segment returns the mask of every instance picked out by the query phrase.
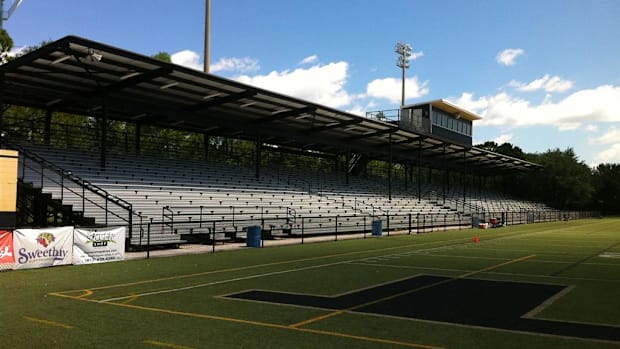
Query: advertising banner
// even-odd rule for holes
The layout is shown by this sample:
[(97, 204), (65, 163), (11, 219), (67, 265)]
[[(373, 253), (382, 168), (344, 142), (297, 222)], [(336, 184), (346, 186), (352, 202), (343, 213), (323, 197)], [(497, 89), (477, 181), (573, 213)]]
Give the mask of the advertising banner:
[(125, 254), (125, 227), (101, 230), (75, 229), (74, 232), (73, 259), (73, 264), (82, 264), (99, 263), (124, 260)]
[(13, 236), (12, 232), (0, 230), (0, 271), (12, 269), (14, 264), (13, 240)]
[(34, 229), (19, 229), (15, 230), (13, 236), (15, 265), (13, 269), (23, 269), (72, 264), (72, 258), (73, 232), (73, 227), (62, 227), (58, 228)]

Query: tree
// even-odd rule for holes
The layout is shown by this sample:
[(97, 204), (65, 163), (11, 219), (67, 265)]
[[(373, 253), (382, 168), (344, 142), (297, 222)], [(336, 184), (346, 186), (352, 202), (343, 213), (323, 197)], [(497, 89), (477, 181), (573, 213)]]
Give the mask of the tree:
[(6, 63), (9, 59), (9, 53), (13, 47), (14, 44), (12, 39), (8, 33), (5, 29), (0, 29), (0, 64)]
[(549, 150), (541, 154), (534, 154), (530, 155), (532, 161), (544, 165), (543, 169), (530, 176), (526, 179), (529, 194), (533, 197), (543, 202), (552, 207), (560, 209), (582, 209), (590, 207), (594, 189), (592, 182), (591, 169), (584, 163), (578, 159), (572, 148), (569, 148), (563, 151), (559, 149)]
[(504, 143), (500, 145), (493, 141), (489, 141), (475, 146), (476, 147), (501, 154), (521, 159), (525, 159), (526, 155), (520, 147), (512, 145), (511, 143)]
[(595, 189), (595, 193), (594, 196), (596, 200), (595, 206), (604, 213), (615, 214), (620, 214), (620, 164), (600, 164), (594, 169), (592, 181)]
[(151, 56), (151, 57), (167, 63), (172, 63), (171, 56), (170, 54), (164, 51), (161, 51), (157, 53)]

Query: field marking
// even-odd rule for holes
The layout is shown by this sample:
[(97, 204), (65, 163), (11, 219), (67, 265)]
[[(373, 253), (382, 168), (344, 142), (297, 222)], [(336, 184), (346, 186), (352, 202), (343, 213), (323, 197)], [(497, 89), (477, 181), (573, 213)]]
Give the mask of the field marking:
[[(217, 270), (212, 270), (203, 272), (152, 279), (143, 280), (134, 282), (81, 289), (51, 292), (49, 295), (57, 295), (76, 292), (92, 292), (99, 290), (132, 286), (150, 283), (209, 275), (213, 274), (231, 272), (292, 263), (354, 255), (387, 251), (436, 244), (442, 244), (463, 241), (463, 243), (458, 243), (411, 251), (401, 253), (418, 253), (444, 249), (448, 249), (471, 244), (471, 236), (466, 237), (446, 240), (413, 243), (404, 245), (350, 252), (304, 258), (287, 260), (247, 266)], [(524, 233), (520, 232), (498, 233), (484, 242), (515, 238), (537, 234), (547, 233), (557, 231), (561, 231), (561, 229), (553, 229)], [(377, 259), (383, 256), (376, 256)], [(374, 257), (364, 257), (368, 259)]]
[(575, 267), (576, 267), (592, 258), (599, 256), (600, 254), (608, 251), (614, 248), (619, 245), (620, 245), (620, 240), (619, 242), (615, 242), (604, 249), (597, 252), (591, 255), (586, 256), (586, 257), (571, 264), (566, 267), (559, 270), (551, 274), (551, 275), (556, 276), (561, 274)]
[[(428, 346), (415, 343), (394, 341), (377, 338), (358, 336), (344, 333), (316, 330), (305, 328), (292, 328), (288, 326), (238, 319), (222, 317), (204, 314), (185, 313), (167, 309), (143, 307), (127, 304), (109, 302), (103, 304), (106, 304), (141, 310), (187, 316), (240, 323), (305, 332), (356, 339), (365, 340), (373, 342), (389, 344), (397, 344), (411, 347), (422, 348), (438, 348), (436, 347)], [(327, 258), (335, 256), (376, 252), (384, 250), (392, 250), (400, 248), (420, 246), (436, 243), (447, 243), (455, 241), (464, 240), (469, 241), (469, 237), (443, 241), (436, 241), (418, 244), (410, 244), (402, 246), (340, 254), (323, 256), (271, 263), (255, 266), (236, 268), (233, 269), (246, 269), (268, 265), (289, 263), (294, 262)], [(49, 294), (55, 296), (101, 304), (101, 302), (94, 300), (70, 295), (65, 292), (54, 292)], [(544, 336), (569, 338), (573, 339), (590, 341), (591, 340), (577, 337), (567, 337), (506, 330), (496, 329), (502, 331)], [(511, 238), (510, 234), (504, 234), (500, 236), (496, 235), (493, 240), (500, 239)], [(149, 282), (153, 282), (156, 280), (146, 280), (130, 284), (141, 284)], [(93, 289), (102, 289), (116, 287), (117, 285), (98, 287)], [(174, 277), (162, 279), (176, 279), (191, 276), (189, 275)], [(206, 272), (191, 275), (200, 275), (209, 274), (213, 272)], [(528, 275), (525, 276), (538, 277), (549, 277), (538, 275)], [(478, 327), (487, 330), (496, 330), (492, 328)], [(93, 290), (91, 289), (81, 289), (73, 292), (89, 290)], [(565, 277), (556, 277), (560, 279), (572, 279)], [(418, 321), (434, 323), (432, 321), (418, 320)], [(498, 272), (489, 272), (493, 274), (503, 274)], [(477, 328), (474, 326), (461, 326), (464, 327)], [(542, 231), (536, 233), (544, 233), (550, 231)], [(460, 325), (451, 324), (455, 327)], [(609, 280), (600, 280), (603, 281), (611, 281)], [(510, 273), (507, 275), (515, 275)]]
[[(349, 263), (368, 259), (369, 258), (382, 258), (407, 254), (418, 254), (422, 255), (426, 252), (434, 251), (439, 249), (452, 248), (471, 244), (470, 237), (452, 239), (445, 242), (452, 242), (465, 240), (467, 242), (429, 248), (371, 257), (366, 257), (354, 260), (342, 261), (298, 268), (278, 271), (235, 278), (192, 285), (170, 289), (170, 288), (160, 290), (105, 299), (97, 301), (104, 302), (111, 302), (130, 299), (128, 302), (143, 296), (155, 295), (182, 291), (232, 282), (274, 275), (329, 266)], [(228, 271), (249, 269), (264, 266), (277, 265), (302, 261), (321, 259), (339, 256), (351, 255), (372, 252), (379, 252), (415, 246), (420, 246), (437, 243), (437, 241), (412, 244), (371, 250), (360, 251), (292, 260), (235, 268), (183, 275), (172, 277), (140, 281), (132, 283), (71, 291), (49, 293), (49, 295), (59, 295), (60, 293), (83, 292), (88, 292), (93, 293), (93, 290), (102, 289), (107, 289), (115, 287), (122, 287), (159, 281), (184, 278), (192, 276), (204, 275)], [(515, 237), (517, 235), (510, 233), (494, 237), (490, 241), (508, 239)], [(534, 232), (520, 235), (529, 235), (543, 232)]]
[(95, 292), (89, 289), (86, 289), (82, 295), (76, 296), (79, 298), (87, 297), (93, 294)]
[(75, 328), (71, 325), (59, 322), (37, 318), (26, 316), (22, 316), (24, 319), (29, 321), (43, 324), (51, 326), (64, 328), (67, 329), (71, 329)]
[(79, 289), (64, 291), (58, 291), (50, 293), (51, 294), (56, 295), (60, 293), (67, 293), (91, 291), (132, 286), (150, 283), (188, 278), (199, 276), (203, 276), (212, 274), (246, 270), (277, 265), (323, 259), (359, 254), (379, 252), (433, 244), (442, 243), (447, 243), (464, 240), (469, 241), (471, 237), (463, 237), (465, 238), (460, 238), (442, 241), (432, 241), (420, 243), (414, 243), (377, 249), (373, 249), (327, 255), (304, 258), (287, 260), (275, 262), (232, 268), (216, 270), (212, 270), (198, 273), (187, 274), (153, 279), (150, 279), (127, 283), (102, 286), (83, 289)]
[(573, 290), (577, 286), (571, 285), (559, 292), (555, 294), (522, 316), (522, 318), (527, 318), (534, 319), (536, 316), (538, 314), (558, 300)]
[(204, 283), (175, 288), (142, 293), (100, 300), (94, 300), (103, 303), (112, 302), (121, 300), (132, 299), (134, 300), (140, 297), (154, 295), (176, 292), (189, 290), (204, 287), (245, 280), (281, 274), (319, 268), (336, 265), (349, 263), (349, 261), (339, 261), (341, 262), (336, 262), (291, 269), (277, 271), (259, 274), (255, 274), (247, 276)]
[[(506, 276), (511, 276), (527, 278), (539, 278), (554, 279), (574, 281), (589, 281), (602, 282), (619, 283), (620, 279), (612, 279), (590, 278), (559, 276), (555, 276), (539, 274), (511, 273), (489, 271), (485, 273)], [(415, 266), (404, 265), (384, 264), (367, 263), (359, 261), (361, 262), (351, 262), (350, 264), (367, 266), (408, 269), (419, 269), (435, 271), (460, 272), (466, 271), (467, 270), (459, 269), (439, 268)]]
[(196, 349), (191, 347), (179, 345), (171, 343), (162, 342), (153, 340), (146, 340), (142, 343), (149, 344), (155, 346), (168, 348), (177, 349)]
[(307, 333), (352, 339), (369, 342), (394, 345), (422, 349), (445, 349), (447, 348), (437, 346), (427, 345), (417, 343), (356, 335), (339, 332), (319, 330), (303, 328), (294, 328), (288, 325), (285, 325), (235, 318), (197, 313), (193, 313), (161, 308), (149, 307), (132, 304), (109, 302), (103, 303), (99, 301), (85, 298), (79, 298), (75, 296), (71, 296), (64, 294), (56, 294), (56, 296), (89, 302), (93, 303), (110, 305), (144, 311), (147, 311), (181, 316), (220, 321), (230, 322), (263, 327)]
[(465, 278), (480, 273), (510, 264), (520, 262), (535, 257), (535, 255), (531, 255), (522, 257), (487, 267), (474, 271), (468, 272), (453, 278), (446, 279), (405, 291), (357, 305), (344, 309), (330, 312), (330, 313), (309, 319), (290, 325), (291, 327), (296, 328), (329, 318), (348, 312), (371, 305), (383, 302), (406, 295), (414, 293), (448, 283), (458, 279)]

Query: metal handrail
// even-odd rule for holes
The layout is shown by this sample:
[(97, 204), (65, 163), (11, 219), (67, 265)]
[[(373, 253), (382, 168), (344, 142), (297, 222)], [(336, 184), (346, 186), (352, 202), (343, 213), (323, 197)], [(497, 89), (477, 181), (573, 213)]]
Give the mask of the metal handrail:
[[(50, 170), (60, 176), (62, 183), (54, 183), (61, 185), (63, 190), (67, 189), (80, 197), (80, 194), (73, 191), (64, 185), (64, 179), (69, 180), (82, 188), (82, 199), (86, 201), (85, 190), (95, 194), (104, 199), (106, 203), (106, 207), (102, 207), (98, 204), (89, 199), (87, 200), (107, 212), (117, 217), (128, 223), (129, 229), (129, 237), (131, 237), (132, 222), (134, 214), (140, 217), (140, 214), (133, 212), (133, 208), (132, 204), (110, 193), (87, 180), (83, 179), (69, 171), (64, 169), (29, 151), (23, 147), (16, 144), (6, 144), (11, 147), (17, 149), (24, 157), (30, 159), (42, 167), (41, 175), (43, 179), (43, 169)], [(125, 218), (109, 210), (107, 206), (108, 201), (112, 203), (128, 212), (128, 218)], [(21, 176), (25, 176), (24, 172)]]

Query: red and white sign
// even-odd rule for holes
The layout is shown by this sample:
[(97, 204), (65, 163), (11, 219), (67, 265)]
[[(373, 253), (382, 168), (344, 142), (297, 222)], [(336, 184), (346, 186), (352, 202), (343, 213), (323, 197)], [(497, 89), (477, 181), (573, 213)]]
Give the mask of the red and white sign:
[(73, 227), (61, 227), (59, 228), (35, 229), (19, 229), (15, 230), (13, 236), (15, 265), (14, 263), (14, 269), (23, 269), (72, 264)]
[(13, 238), (13, 232), (0, 230), (0, 269), (8, 269), (12, 268), (14, 263)]

